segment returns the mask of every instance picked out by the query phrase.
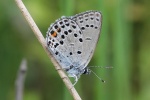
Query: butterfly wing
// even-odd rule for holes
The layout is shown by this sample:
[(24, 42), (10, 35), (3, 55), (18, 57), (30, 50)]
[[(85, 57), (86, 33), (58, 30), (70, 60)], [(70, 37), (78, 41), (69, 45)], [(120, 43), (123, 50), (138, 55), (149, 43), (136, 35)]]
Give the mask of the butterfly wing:
[(52, 24), (48, 30), (46, 38), (47, 45), (49, 50), (53, 55), (57, 61), (61, 66), (61, 67), (67, 71), (67, 70), (71, 69), (71, 66), (75, 66), (73, 67), (79, 66), (79, 62), (82, 62), (82, 55), (81, 51), (83, 51), (83, 44), (82, 35), (83, 35), (79, 27), (76, 22), (66, 17), (64, 17), (58, 20), (53, 24)]
[(75, 84), (82, 73), (83, 74), (84, 73), (86, 69), (85, 68), (88, 64), (92, 57), (98, 40), (100, 34), (101, 24), (101, 13), (97, 11), (86, 11), (88, 12), (81, 13), (76, 15), (72, 17), (66, 18), (68, 17), (63, 17), (55, 22), (56, 23), (52, 24), (48, 30), (46, 37), (47, 46), (49, 50), (59, 64), (63, 69), (67, 71), (68, 75), (75, 78)]
[(77, 23), (81, 30), (83, 34), (83, 36), (82, 34), (83, 39), (82, 58), (83, 59), (81, 63), (80, 69), (84, 69), (88, 64), (90, 61), (92, 57), (97, 43), (100, 35), (101, 25), (102, 17), (100, 12), (96, 11), (86, 11), (88, 12), (81, 13), (76, 15), (72, 17), (72, 21), (73, 20)]

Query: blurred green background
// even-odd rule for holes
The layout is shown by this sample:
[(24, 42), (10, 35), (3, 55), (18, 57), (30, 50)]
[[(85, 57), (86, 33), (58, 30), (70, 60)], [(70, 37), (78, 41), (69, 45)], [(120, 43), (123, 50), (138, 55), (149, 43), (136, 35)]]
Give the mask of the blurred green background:
[[(39, 28), (45, 37), (49, 24), (52, 23), (57, 19), (64, 15), (69, 16), (82, 12), (89, 10), (96, 10), (101, 11), (103, 15), (101, 36), (94, 55), (89, 65), (94, 66), (103, 66), (100, 68), (92, 68), (92, 70), (96, 72), (98, 76), (105, 80), (107, 83), (103, 83), (97, 78), (93, 74), (89, 75), (82, 75), (75, 87), (83, 100), (150, 100), (150, 10), (150, 0), (23, 0), (26, 6)], [(28, 68), (27, 74), (25, 82), (24, 100), (73, 100), (61, 79), (58, 75), (51, 62), (42, 47), (37, 40), (21, 13), (16, 4), (14, 0), (1, 0), (0, 3), (0, 100), (15, 100), (15, 82), (18, 69), (23, 58), (27, 58)], [(112, 66), (114, 68), (104, 68), (108, 66)]]

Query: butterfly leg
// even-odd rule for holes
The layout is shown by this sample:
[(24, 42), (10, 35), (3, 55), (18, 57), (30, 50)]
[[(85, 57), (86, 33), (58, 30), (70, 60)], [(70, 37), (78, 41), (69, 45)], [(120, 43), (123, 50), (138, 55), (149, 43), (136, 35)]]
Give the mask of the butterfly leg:
[(75, 80), (75, 81), (73, 85), (73, 86), (77, 83), (78, 79), (79, 78), (75, 75), (73, 75), (73, 76)]

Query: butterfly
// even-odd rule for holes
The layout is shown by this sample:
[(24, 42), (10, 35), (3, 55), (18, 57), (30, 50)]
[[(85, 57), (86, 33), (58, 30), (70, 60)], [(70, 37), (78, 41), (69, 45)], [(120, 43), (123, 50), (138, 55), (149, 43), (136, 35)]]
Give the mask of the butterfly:
[(78, 14), (74, 15), (76, 16), (66, 17), (64, 16), (57, 20), (52, 24), (50, 26), (48, 29), (46, 36), (46, 39), (47, 47), (50, 53), (52, 54), (63, 70), (65, 70), (69, 77), (73, 77), (75, 80), (74, 85), (75, 85), (82, 74), (89, 74), (91, 71), (87, 66), (91, 59), (93, 55), (98, 41), (100, 36), (100, 32), (102, 23), (102, 16), (101, 12), (97, 11), (88, 11)]

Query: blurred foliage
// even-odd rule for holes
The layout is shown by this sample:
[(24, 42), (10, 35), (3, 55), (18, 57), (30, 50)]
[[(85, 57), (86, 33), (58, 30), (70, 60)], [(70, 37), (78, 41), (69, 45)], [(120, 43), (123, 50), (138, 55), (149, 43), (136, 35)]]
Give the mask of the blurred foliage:
[[(40, 29), (44, 36), (51, 22), (52, 23), (61, 16), (71, 16), (78, 13), (89, 10), (97, 10), (102, 12), (103, 16), (103, 20), (101, 36), (94, 55), (89, 65), (90, 66), (101, 66), (101, 68), (92, 68), (97, 74), (99, 76), (106, 81), (105, 85), (92, 74), (87, 76), (86, 75), (82, 75), (75, 87), (81, 96), (82, 100), (150, 100), (150, 60), (150, 11), (149, 13), (150, 5), (150, 0), (82, 0), (23, 0), (27, 8)], [(44, 51), (42, 47), (39, 43), (25, 20), (20, 11), (15, 3), (15, 0), (0, 0), (0, 13), (1, 11), (0, 20), (0, 85), (0, 100), (15, 100), (15, 81), (18, 69), (22, 59), (26, 58), (28, 62), (28, 70), (25, 83), (24, 100), (49, 100), (53, 99), (58, 100), (73, 100), (69, 93), (62, 81), (58, 75), (51, 62)], [(114, 68), (104, 68), (108, 66)]]

